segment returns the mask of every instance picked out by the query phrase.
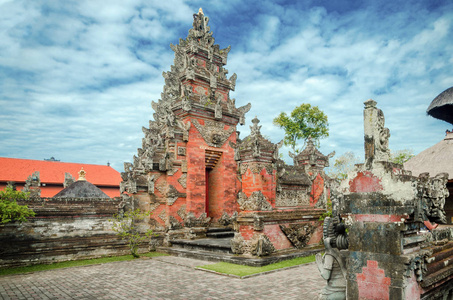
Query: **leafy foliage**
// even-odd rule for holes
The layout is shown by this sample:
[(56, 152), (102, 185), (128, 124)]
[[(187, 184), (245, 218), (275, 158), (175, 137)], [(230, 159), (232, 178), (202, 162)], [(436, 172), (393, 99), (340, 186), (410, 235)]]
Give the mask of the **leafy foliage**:
[(330, 197), (327, 202), (327, 205), (326, 212), (323, 213), (319, 218), (320, 221), (324, 221), (326, 217), (332, 217), (332, 203), (330, 199)]
[(290, 116), (283, 112), (278, 115), (273, 121), (274, 125), (284, 129), (285, 133), (284, 144), (291, 147), (294, 152), (297, 153), (301, 150), (296, 148), (298, 140), (302, 139), (304, 141), (310, 137), (318, 144), (320, 138), (329, 137), (328, 128), (328, 117), (316, 106), (312, 106), (309, 104), (302, 104), (297, 107), (291, 112)]
[(398, 150), (390, 153), (390, 160), (391, 162), (399, 164), (403, 164), (411, 158), (415, 156), (413, 153), (414, 152), (410, 149), (405, 149), (401, 150)]
[(30, 209), (25, 205), (21, 205), (17, 204), (17, 200), (27, 200), (29, 196), (29, 193), (14, 190), (12, 186), (8, 185), (4, 190), (0, 191), (0, 223), (3, 224), (11, 222), (22, 222), (26, 221), (28, 217), (32, 217), (35, 216), (34, 211)]
[(360, 163), (360, 159), (353, 152), (349, 151), (337, 157), (332, 167), (331, 166), (327, 174), (331, 177), (340, 180), (346, 179), (348, 173), (354, 170), (354, 168), (355, 164)]
[(138, 222), (144, 220), (146, 216), (150, 216), (150, 212), (143, 212), (139, 209), (127, 211), (124, 215), (115, 214), (114, 217), (112, 229), (117, 233), (117, 235), (128, 242), (130, 251), (134, 258), (139, 258), (138, 249), (140, 244), (153, 236), (152, 230), (149, 230), (143, 233), (140, 232), (136, 226)]

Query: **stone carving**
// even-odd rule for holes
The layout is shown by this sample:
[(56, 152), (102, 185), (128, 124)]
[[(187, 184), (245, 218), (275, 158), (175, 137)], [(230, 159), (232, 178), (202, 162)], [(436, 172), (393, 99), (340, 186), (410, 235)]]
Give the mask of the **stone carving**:
[(241, 159), (240, 155), (240, 151), (238, 145), (229, 141), (229, 144), (232, 149), (234, 149), (234, 157), (235, 161), (240, 161)]
[(186, 147), (178, 147), (178, 155), (183, 156), (187, 155), (186, 154)]
[(232, 252), (235, 254), (245, 254), (259, 256), (259, 257), (268, 255), (276, 251), (275, 248), (269, 239), (265, 234), (256, 234), (253, 238), (249, 240), (245, 240), (240, 233), (235, 233), (234, 237), (231, 241)]
[(167, 221), (167, 216), (166, 211), (164, 208), (158, 216), (165, 224)]
[(75, 182), (75, 178), (70, 174), (71, 173), (65, 172), (64, 185), (63, 183), (64, 187), (65, 188)]
[(327, 282), (320, 294), (319, 299), (346, 299), (346, 282), (347, 270), (345, 257), (341, 255), (340, 250), (342, 246), (347, 246), (344, 228), (341, 223), (334, 225), (334, 220), (328, 216), (324, 221), (323, 235), (326, 252), (322, 257), (320, 253), (316, 254), (316, 262), (321, 275)]
[(246, 105), (238, 108), (240, 118), (239, 121), (240, 125), (244, 125), (245, 123), (245, 115), (251, 108), (251, 103), (249, 103)]
[(260, 234), (257, 239), (252, 240), (251, 249), (251, 254), (259, 257), (264, 256), (270, 255), (271, 253), (275, 252), (275, 248), (272, 243), (269, 239), (265, 234)]
[(183, 173), (178, 180), (178, 181), (184, 189), (185, 188), (187, 187), (187, 174), (185, 173)]
[(227, 226), (232, 225), (235, 221), (238, 215), (238, 212), (235, 211), (231, 217), (225, 212), (224, 211), (221, 217), (218, 222), (223, 226)]
[(445, 201), (449, 194), (446, 184), (448, 181), (448, 173), (441, 173), (432, 178), (429, 177), (429, 173), (421, 173), (417, 180), (417, 195), (419, 200), (417, 217), (423, 221), (429, 220), (431, 222), (446, 224), (446, 214), (444, 209)]
[(256, 191), (252, 193), (250, 197), (247, 197), (244, 192), (239, 192), (238, 195), (238, 204), (240, 205), (240, 209), (242, 210), (257, 211), (268, 211), (272, 210), (272, 208), (271, 204), (267, 201), (265, 196), (263, 195), (261, 191)]
[(202, 213), (197, 219), (194, 214), (195, 213), (190, 212), (188, 213), (187, 213), (184, 219), (184, 225), (187, 227), (206, 227), (208, 226), (211, 219), (210, 217), (209, 216), (208, 218), (206, 213)]
[(150, 206), (149, 211), (152, 212), (157, 209), (160, 205), (160, 203), (154, 203), (150, 204)]
[(309, 196), (306, 190), (304, 189), (289, 189), (281, 188), (281, 190), (277, 193), (276, 198), (276, 206), (280, 207), (291, 206), (309, 206), (310, 204)]
[(180, 229), (182, 228), (182, 226), (180, 222), (173, 216), (170, 216), (167, 221), (166, 223), (166, 227), (171, 230)]
[(222, 111), (221, 100), (220, 96), (217, 102), (216, 101), (215, 110), (215, 119), (220, 119), (218, 120), (222, 119)]
[(154, 179), (155, 181), (155, 175), (150, 175), (152, 176), (148, 176), (148, 193), (150, 194), (154, 194), (155, 183)]
[(183, 204), (177, 212), (178, 215), (183, 221), (186, 217), (186, 206), (184, 203), (184, 206)]
[(390, 155), (390, 149), (388, 148), (390, 133), (389, 129), (384, 127), (385, 123), (384, 115), (382, 111), (376, 107), (377, 102), (370, 99), (365, 102), (364, 117), (365, 146), (365, 159), (368, 164), (372, 161), (389, 161)]
[(220, 122), (210, 121), (206, 120), (204, 126), (200, 125), (197, 120), (193, 120), (193, 124), (197, 129), (200, 133), (205, 141), (209, 146), (216, 147), (221, 147), (225, 142), (231, 135), (236, 129), (232, 126), (226, 130), (224, 129), (225, 125)]
[(301, 249), (306, 246), (316, 228), (316, 227), (310, 224), (306, 223), (307, 224), (291, 224), (287, 226), (281, 225), (280, 224), (280, 228), (285, 235), (288, 239), (296, 248)]
[(262, 170), (265, 169), (267, 173), (267, 174), (272, 175), (274, 169), (272, 165), (268, 164), (251, 162), (252, 163), (242, 163), (241, 166), (241, 170), (240, 168), (241, 175), (244, 175), (247, 171), (249, 168), (252, 173), (257, 174), (261, 173)]

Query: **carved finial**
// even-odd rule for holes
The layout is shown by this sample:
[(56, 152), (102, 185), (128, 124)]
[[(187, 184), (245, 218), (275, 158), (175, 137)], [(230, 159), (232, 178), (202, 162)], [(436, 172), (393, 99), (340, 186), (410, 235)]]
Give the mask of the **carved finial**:
[(86, 173), (83, 169), (83, 166), (82, 169), (78, 172), (79, 176), (78, 181), (86, 181)]
[(260, 130), (261, 126), (258, 126), (258, 125), (260, 121), (256, 116), (255, 117), (252, 121), (253, 125), (251, 126), (250, 127), (251, 131), (251, 135), (253, 136), (260, 135)]
[(201, 14), (199, 13), (204, 14), (202, 8), (200, 6), (198, 13)]

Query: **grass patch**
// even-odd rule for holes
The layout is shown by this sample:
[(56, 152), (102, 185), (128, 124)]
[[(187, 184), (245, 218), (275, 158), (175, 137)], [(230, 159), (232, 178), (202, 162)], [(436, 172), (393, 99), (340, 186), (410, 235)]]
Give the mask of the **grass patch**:
[(225, 274), (240, 276), (241, 277), (255, 274), (270, 271), (299, 265), (309, 263), (315, 261), (315, 255), (310, 255), (312, 256), (301, 257), (272, 264), (260, 267), (256, 267), (240, 265), (230, 263), (222, 262), (214, 264), (199, 266), (199, 268), (210, 270), (220, 273)]
[[(104, 257), (100, 258), (80, 260), (60, 262), (51, 264), (42, 264), (30, 266), (11, 268), (0, 269), (0, 276), (10, 275), (31, 272), (50, 270), (62, 268), (74, 267), (81, 266), (114, 262), (121, 261), (127, 261), (135, 259), (132, 255), (124, 255), (122, 256)], [(142, 257), (150, 257), (167, 256), (168, 254), (157, 252), (150, 252), (148, 253), (139, 254)]]

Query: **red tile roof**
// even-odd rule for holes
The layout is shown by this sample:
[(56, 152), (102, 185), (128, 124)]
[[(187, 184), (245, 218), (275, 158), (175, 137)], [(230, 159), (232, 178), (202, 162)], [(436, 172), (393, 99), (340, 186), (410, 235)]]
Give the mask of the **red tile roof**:
[(77, 181), (78, 178), (78, 173), (82, 167), (86, 171), (86, 180), (97, 186), (119, 186), (119, 184), (122, 180), (119, 172), (109, 166), (88, 164), (47, 161), (10, 158), (0, 157), (0, 182), (14, 181), (18, 183), (23, 182), (35, 171), (39, 171), (41, 183), (52, 184), (63, 184), (64, 180), (64, 176), (66, 172), (70, 173)]

